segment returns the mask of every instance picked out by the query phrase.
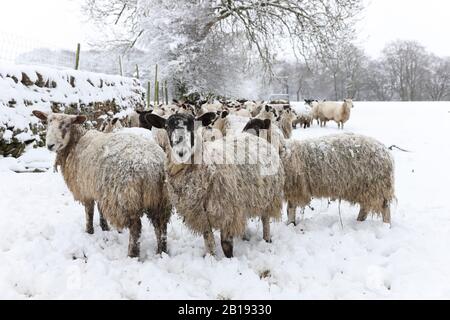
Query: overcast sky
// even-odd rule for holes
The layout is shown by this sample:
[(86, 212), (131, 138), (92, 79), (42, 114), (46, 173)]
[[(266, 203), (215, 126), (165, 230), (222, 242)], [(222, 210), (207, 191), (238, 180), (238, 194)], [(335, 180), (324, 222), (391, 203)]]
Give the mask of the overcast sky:
[[(447, 38), (447, 33), (450, 29), (450, 0), (365, 0), (369, 5), (358, 28), (360, 29), (359, 43), (364, 47), (370, 55), (377, 56), (387, 42), (397, 39), (418, 40), (431, 51), (439, 55), (450, 56), (450, 43)], [(79, 1), (75, 0), (2, 0), (2, 7), (0, 11), (0, 47), (2, 43), (2, 34), (8, 34), (13, 36), (13, 41), (17, 42), (17, 47), (22, 47), (28, 39), (33, 39), (38, 43), (51, 45), (55, 47), (74, 48), (77, 42), (86, 42), (89, 29), (79, 11)]]

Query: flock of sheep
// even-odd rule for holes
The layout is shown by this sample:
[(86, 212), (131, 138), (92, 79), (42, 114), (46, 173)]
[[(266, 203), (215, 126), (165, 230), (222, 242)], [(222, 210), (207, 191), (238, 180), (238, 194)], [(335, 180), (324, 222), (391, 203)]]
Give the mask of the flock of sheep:
[[(247, 101), (193, 105), (175, 102), (171, 105), (157, 107), (151, 111), (133, 112), (122, 117), (105, 119), (98, 129), (85, 130), (86, 117), (33, 111), (34, 115), (47, 124), (46, 144), (49, 150), (57, 153), (55, 167), (60, 169), (67, 185), (76, 200), (84, 205), (86, 214), (86, 231), (92, 234), (94, 209), (96, 204), (100, 215), (100, 225), (103, 230), (109, 230), (109, 224), (120, 230), (126, 228), (130, 230), (128, 256), (140, 257), (141, 217), (145, 214), (153, 223), (157, 240), (157, 253), (167, 252), (167, 226), (175, 209), (192, 232), (204, 237), (206, 252), (215, 256), (214, 230), (220, 231), (222, 249), (226, 257), (233, 257), (233, 239), (245, 237), (248, 220), (260, 217), (263, 227), (263, 240), (271, 243), (270, 220), (281, 220), (283, 202), (288, 204), (288, 222), (295, 225), (297, 208), (305, 209), (315, 197), (346, 201), (360, 206), (358, 221), (364, 221), (370, 213), (382, 216), (384, 223), (391, 223), (390, 206), (394, 198), (394, 159), (385, 146), (372, 138), (353, 134), (341, 134), (299, 141), (292, 139), (292, 129), (299, 123), (311, 123), (316, 118), (323, 126), (328, 121), (335, 121), (341, 129), (348, 120), (353, 103), (350, 99), (340, 103), (306, 101), (312, 107), (304, 114), (297, 114), (287, 104), (267, 104)], [(135, 130), (121, 129), (122, 126), (144, 128), (152, 131), (153, 140)]]

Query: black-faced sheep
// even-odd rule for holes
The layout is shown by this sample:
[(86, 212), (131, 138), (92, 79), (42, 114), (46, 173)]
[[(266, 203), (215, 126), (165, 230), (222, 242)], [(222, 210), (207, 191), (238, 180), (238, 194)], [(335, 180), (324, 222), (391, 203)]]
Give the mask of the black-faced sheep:
[[(369, 213), (381, 215), (385, 223), (391, 223), (390, 205), (395, 198), (394, 167), (394, 160), (388, 149), (381, 143), (371, 138), (353, 134), (341, 134), (312, 139), (287, 141), (279, 150), (285, 173), (284, 198), (288, 203), (288, 213), (289, 223), (295, 224), (296, 212), (297, 207), (304, 208), (309, 205), (312, 199), (330, 198), (347, 201), (351, 204), (360, 204), (360, 212), (357, 221), (365, 221)], [(248, 123), (245, 130), (266, 139), (273, 144), (273, 133), (270, 132), (270, 122), (254, 119)]]
[(215, 248), (213, 229), (221, 230), (221, 246), (226, 257), (233, 257), (233, 238), (244, 234), (248, 218), (261, 217), (263, 224), (263, 239), (270, 242), (270, 218), (280, 218), (282, 202), (282, 190), (284, 182), (284, 175), (279, 156), (272, 146), (264, 140), (249, 134), (231, 135), (212, 142), (203, 143), (202, 128), (197, 129), (198, 123), (209, 124), (203, 119), (196, 119), (190, 115), (172, 115), (168, 120), (154, 115), (149, 116), (154, 127), (163, 128), (167, 131), (170, 142), (170, 149), (167, 153), (166, 178), (170, 197), (179, 214), (183, 217), (186, 224), (196, 234), (203, 235), (207, 251), (214, 256)]
[(82, 126), (87, 117), (58, 114), (48, 114), (38, 111), (33, 111), (34, 115), (48, 124), (46, 140), (48, 149), (57, 153), (57, 163), (60, 167), (65, 181), (75, 200), (80, 202), (84, 205), (86, 214), (86, 229), (88, 233), (93, 233), (92, 219), (94, 212), (94, 205), (96, 201), (101, 212), (109, 223), (120, 230), (126, 228), (130, 229), (130, 236), (128, 252), (129, 257), (138, 257), (140, 252), (141, 217), (145, 212), (154, 224), (158, 245), (158, 253), (165, 252), (167, 248), (167, 224), (170, 218), (171, 210), (164, 182), (164, 166), (165, 156), (163, 150), (152, 141), (133, 134), (119, 132), (106, 134), (95, 130), (86, 130)]

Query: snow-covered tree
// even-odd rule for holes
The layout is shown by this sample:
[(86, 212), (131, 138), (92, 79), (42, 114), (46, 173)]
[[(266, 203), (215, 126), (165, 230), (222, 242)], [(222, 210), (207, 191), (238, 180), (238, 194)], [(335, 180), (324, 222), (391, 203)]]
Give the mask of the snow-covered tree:
[(326, 51), (332, 44), (351, 37), (355, 18), (362, 8), (362, 0), (212, 0), (85, 0), (84, 9), (101, 28), (107, 43), (115, 47), (121, 47), (125, 53), (129, 48), (136, 47), (145, 51), (148, 65), (159, 63), (161, 67), (161, 74), (164, 78), (186, 84), (193, 90), (206, 91), (221, 91), (225, 80), (235, 76), (237, 71), (248, 70), (248, 66), (260, 65), (270, 76), (277, 53), (288, 49), (297, 56), (309, 57), (313, 54), (317, 56)]

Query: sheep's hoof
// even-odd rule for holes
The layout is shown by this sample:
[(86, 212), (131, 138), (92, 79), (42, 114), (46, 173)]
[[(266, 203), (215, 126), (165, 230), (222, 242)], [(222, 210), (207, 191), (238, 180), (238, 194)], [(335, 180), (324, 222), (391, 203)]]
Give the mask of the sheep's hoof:
[(222, 241), (222, 249), (224, 254), (226, 258), (233, 258), (233, 244), (231, 242), (227, 241)]
[(293, 225), (295, 228), (297, 225), (298, 224), (294, 221), (288, 221), (287, 224), (287, 226)]
[(269, 244), (272, 244), (273, 243), (272, 239), (268, 239), (267, 241), (265, 238), (265, 242)]
[(102, 231), (106, 232), (110, 231), (110, 229), (108, 225), (101, 225), (101, 227)]
[(139, 248), (133, 248), (129, 250), (128, 255), (129, 258), (139, 258), (140, 256), (140, 252)]
[(167, 254), (168, 252), (166, 243), (165, 245), (163, 245), (159, 247), (158, 246), (157, 253), (157, 254), (161, 254), (165, 253)]
[(91, 227), (87, 228), (86, 229), (86, 233), (92, 235), (94, 234), (94, 228), (89, 228)]
[(141, 257), (140, 256), (140, 254), (138, 253), (130, 253), (129, 252), (128, 257), (133, 259)]

